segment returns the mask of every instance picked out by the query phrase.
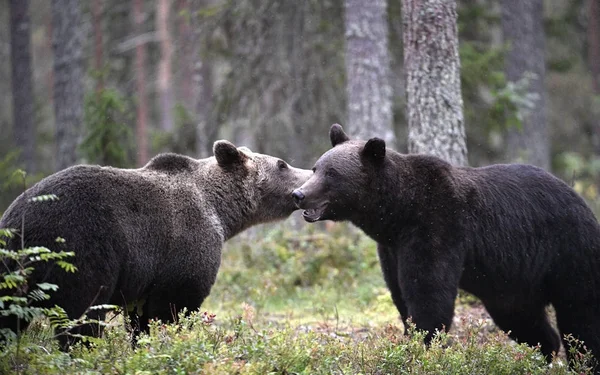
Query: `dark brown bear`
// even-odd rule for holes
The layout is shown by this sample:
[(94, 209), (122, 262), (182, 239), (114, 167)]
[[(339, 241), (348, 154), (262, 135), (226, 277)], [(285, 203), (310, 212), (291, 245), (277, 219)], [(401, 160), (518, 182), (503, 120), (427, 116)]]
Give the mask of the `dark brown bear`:
[(377, 242), (382, 270), (393, 299), (404, 322), (411, 316), (417, 328), (429, 331), (428, 342), (436, 330), (449, 329), (452, 323), (454, 303), (459, 287), (480, 298), (497, 325), (517, 341), (534, 345), (541, 344), (541, 351), (548, 358), (561, 347), (559, 337), (548, 321), (544, 308), (551, 303), (556, 310), (558, 325), (561, 335), (572, 334), (582, 341), (596, 356), (600, 355), (600, 228), (594, 215), (583, 200), (565, 183), (539, 168), (527, 165), (497, 165), (481, 168), (455, 167), (436, 157), (421, 155), (403, 155), (386, 148), (383, 140), (374, 137), (368, 141), (350, 140), (337, 123), (329, 130), (333, 147), (316, 162), (313, 176), (293, 193), (306, 221), (312, 222), (320, 220), (351, 221)]
[[(139, 318), (140, 329), (146, 330), (151, 317), (169, 322), (180, 309), (196, 310), (209, 294), (220, 266), (222, 245), (225, 241), (252, 225), (287, 218), (296, 208), (290, 193), (311, 176), (311, 171), (293, 168), (279, 158), (253, 153), (245, 148), (237, 148), (226, 140), (214, 143), (214, 157), (199, 160), (176, 154), (161, 154), (139, 169), (122, 169), (85, 165), (74, 166), (43, 179), (16, 199), (7, 210), (0, 221), (0, 228), (20, 228), (24, 219), (25, 246), (45, 246), (51, 249), (62, 249), (54, 240), (60, 236), (66, 240), (64, 247), (75, 252), (74, 263), (79, 271), (70, 275), (58, 269), (38, 269), (33, 282), (45, 281), (58, 284), (59, 290), (53, 294), (49, 304), (62, 306), (71, 318), (79, 317), (91, 304), (137, 305), (143, 312)], [(60, 200), (42, 203), (30, 202), (30, 197), (54, 193)], [(3, 319), (0, 326), (14, 328), (16, 322)], [(20, 237), (8, 244), (11, 249), (20, 248)]]

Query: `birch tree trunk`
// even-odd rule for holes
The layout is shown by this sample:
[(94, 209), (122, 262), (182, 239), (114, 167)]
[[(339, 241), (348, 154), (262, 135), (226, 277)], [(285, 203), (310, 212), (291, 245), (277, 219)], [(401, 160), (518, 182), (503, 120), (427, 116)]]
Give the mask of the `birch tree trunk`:
[(458, 40), (456, 2), (452, 0), (402, 0), (404, 56), (404, 65), (406, 72), (407, 118), (409, 133), (409, 152), (435, 155), (455, 165), (468, 165), (460, 77), (460, 63), (458, 51)]
[(83, 41), (82, 19), (79, 0), (52, 0), (53, 26), (54, 76), (54, 103), (56, 123), (56, 139), (57, 151), (56, 167), (58, 171), (76, 163), (80, 129), (83, 119), (84, 89), (83, 84), (84, 74)]
[(36, 131), (34, 121), (34, 112), (33, 105), (34, 101), (32, 83), (32, 59), (30, 43), (31, 39), (31, 26), (29, 14), (29, 0), (10, 0), (10, 35), (12, 82), (13, 116), (13, 134), (16, 146), (21, 150), (20, 160), (28, 173), (35, 172), (35, 157)]
[(550, 154), (549, 139), (546, 121), (546, 98), (544, 85), (545, 75), (545, 40), (543, 26), (543, 0), (503, 0), (501, 4), (502, 8), (502, 28), (505, 44), (509, 45), (505, 58), (505, 73), (508, 82), (518, 82), (528, 75), (528, 93), (532, 102), (532, 108), (518, 108), (523, 118), (521, 128), (512, 128), (508, 130), (507, 139), (507, 158), (511, 161), (526, 162), (550, 170)]
[(348, 112), (347, 128), (350, 135), (362, 139), (368, 139), (376, 136), (385, 140), (391, 147), (395, 147), (395, 136), (393, 131), (392, 90), (390, 83), (390, 61), (388, 51), (387, 0), (345, 0), (345, 41), (347, 84)]
[[(148, 160), (148, 145), (147, 122), (148, 110), (147, 105), (146, 82), (146, 75), (145, 71), (146, 57), (145, 43), (137, 43), (135, 50), (135, 74), (137, 101), (136, 132), (135, 130), (136, 137), (137, 149), (136, 157), (138, 166), (143, 166)], [(144, 17), (143, 0), (133, 0), (133, 18), (136, 35), (141, 35), (143, 26)]]

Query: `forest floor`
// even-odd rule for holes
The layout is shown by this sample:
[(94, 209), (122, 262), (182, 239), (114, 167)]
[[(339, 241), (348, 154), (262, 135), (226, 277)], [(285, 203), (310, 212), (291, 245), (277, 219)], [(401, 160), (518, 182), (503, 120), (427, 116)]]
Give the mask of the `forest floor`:
[(470, 374), (590, 374), (586, 357), (579, 360), (572, 369), (567, 368), (564, 353), (560, 354), (549, 367), (537, 349), (515, 343), (496, 327), (480, 302), (472, 296), (461, 292), (457, 298), (453, 324), (449, 333), (437, 336), (427, 349), (423, 344), (423, 333), (410, 329), (411, 335), (403, 335), (404, 328), (381, 274), (375, 243), (347, 225), (324, 229), (311, 226), (296, 231), (285, 227), (263, 228), (231, 240), (224, 246), (220, 271), (213, 289), (199, 311), (187, 317), (180, 315), (174, 324), (151, 323), (150, 334), (141, 336), (135, 349), (131, 347), (130, 337), (120, 316), (111, 319), (103, 337), (91, 340), (91, 345), (77, 345), (68, 353), (61, 352), (46, 325), (38, 324), (27, 331), (21, 344), (0, 350), (0, 373), (41, 374), (85, 373), (90, 374), (253, 374)]

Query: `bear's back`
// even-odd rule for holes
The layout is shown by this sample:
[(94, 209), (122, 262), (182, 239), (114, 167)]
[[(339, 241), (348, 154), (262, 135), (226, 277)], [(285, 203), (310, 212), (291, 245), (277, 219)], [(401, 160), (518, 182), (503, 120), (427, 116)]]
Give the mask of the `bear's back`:
[(527, 279), (529, 285), (540, 285), (548, 277), (547, 270), (553, 268), (555, 277), (562, 272), (563, 265), (578, 262), (600, 264), (600, 227), (593, 213), (582, 198), (564, 182), (541, 169), (530, 165), (512, 164), (503, 164), (480, 168), (459, 168), (459, 179), (464, 180), (466, 210), (461, 222), (469, 239), (466, 263), (466, 269), (479, 271), (468, 272), (463, 276), (462, 287), (477, 294), (478, 289), (486, 287), (485, 280), (501, 274), (504, 280), (496, 280), (493, 284), (502, 282), (505, 289), (509, 284), (523, 285), (523, 279)]
[(184, 155), (172, 153), (164, 153), (158, 155), (153, 158), (145, 165), (143, 169), (161, 172), (168, 174), (187, 173), (191, 174), (201, 166), (200, 161)]

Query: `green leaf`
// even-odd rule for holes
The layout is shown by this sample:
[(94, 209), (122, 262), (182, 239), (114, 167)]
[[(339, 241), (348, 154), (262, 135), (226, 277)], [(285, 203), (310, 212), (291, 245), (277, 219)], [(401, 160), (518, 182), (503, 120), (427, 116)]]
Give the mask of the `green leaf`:
[(54, 194), (48, 194), (44, 195), (34, 196), (27, 201), (34, 202), (39, 202), (54, 201), (59, 200), (58, 196), (57, 196)]
[(37, 286), (39, 288), (42, 290), (48, 290), (55, 291), (59, 289), (57, 285), (56, 284), (48, 283), (38, 283)]
[(75, 266), (71, 263), (65, 261), (59, 260), (55, 263), (65, 271), (71, 273), (73, 273), (77, 271), (77, 267)]

